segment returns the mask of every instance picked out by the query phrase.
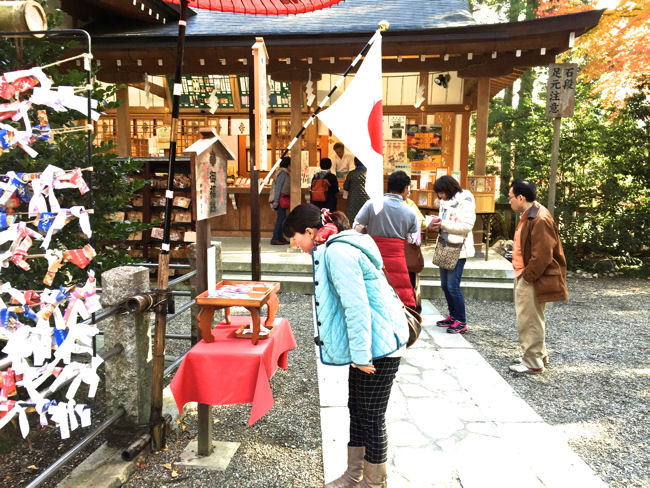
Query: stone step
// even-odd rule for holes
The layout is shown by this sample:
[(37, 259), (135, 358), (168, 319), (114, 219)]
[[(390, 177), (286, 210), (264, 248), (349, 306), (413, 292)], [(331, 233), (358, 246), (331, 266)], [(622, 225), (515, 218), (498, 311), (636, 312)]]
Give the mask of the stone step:
[[(478, 281), (464, 278), (461, 282), (461, 288), (465, 297), (475, 299), (513, 301), (513, 285), (511, 280), (505, 281)], [(263, 270), (261, 278), (264, 281), (276, 281), (281, 283), (281, 291), (308, 294), (313, 294), (313, 279), (311, 273), (298, 275), (292, 274), (268, 273)], [(441, 288), (439, 280), (421, 278), (420, 285), (422, 298), (428, 299), (433, 298), (445, 298)], [(233, 273), (224, 271), (223, 280), (235, 280), (250, 279), (250, 273)]]
[[(512, 269), (477, 268), (468, 266), (464, 269), (463, 278), (475, 281), (502, 282), (512, 283)], [(312, 267), (311, 263), (299, 263), (285, 262), (283, 263), (262, 263), (262, 273), (265, 274), (283, 275), (312, 276)], [(224, 273), (241, 274), (250, 274), (251, 270), (251, 266), (250, 262), (224, 261), (222, 265)], [(439, 271), (437, 267), (431, 266), (425, 266), (420, 275), (421, 280), (431, 279), (435, 280), (439, 278)]]
[[(513, 283), (511, 279), (506, 282), (484, 281), (467, 280), (464, 275), (460, 285), (464, 297), (467, 298), (494, 301), (513, 301)], [(444, 294), (441, 287), (439, 280), (421, 280), (420, 283), (421, 294), (422, 298), (444, 298)]]

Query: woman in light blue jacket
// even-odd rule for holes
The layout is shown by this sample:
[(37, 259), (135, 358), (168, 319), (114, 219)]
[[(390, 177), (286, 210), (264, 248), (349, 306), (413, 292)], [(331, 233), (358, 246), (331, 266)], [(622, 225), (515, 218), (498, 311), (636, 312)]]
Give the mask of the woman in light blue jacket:
[(324, 364), (349, 365), (349, 386), (350, 438), (348, 445), (348, 468), (340, 478), (327, 484), (325, 488), (364, 487), (386, 487), (387, 441), (385, 423), (385, 414), (392, 385), (400, 363), (399, 351), (405, 346), (409, 336), (408, 327), (400, 300), (388, 283), (382, 271), (382, 261), (379, 250), (371, 237), (349, 229), (349, 222), (342, 212), (322, 212), (314, 205), (304, 204), (296, 207), (285, 220), (284, 234), (292, 237), (301, 249), (312, 254), (314, 271), (315, 307), (321, 360)]

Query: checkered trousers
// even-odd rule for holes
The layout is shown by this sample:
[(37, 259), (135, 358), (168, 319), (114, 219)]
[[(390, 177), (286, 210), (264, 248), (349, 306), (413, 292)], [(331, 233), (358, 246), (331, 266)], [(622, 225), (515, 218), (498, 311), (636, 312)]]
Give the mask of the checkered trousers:
[(400, 357), (388, 357), (372, 361), (377, 371), (373, 374), (367, 374), (357, 368), (350, 367), (348, 380), (349, 390), (348, 406), (350, 415), (350, 439), (349, 446), (358, 447), (365, 447), (365, 460), (374, 464), (385, 463), (387, 459), (387, 437), (385, 423), (385, 415), (393, 382), (400, 364)]

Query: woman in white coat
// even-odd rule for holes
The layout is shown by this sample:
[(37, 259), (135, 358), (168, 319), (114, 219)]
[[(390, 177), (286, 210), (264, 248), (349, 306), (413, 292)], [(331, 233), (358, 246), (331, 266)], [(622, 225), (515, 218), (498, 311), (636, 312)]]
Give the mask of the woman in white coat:
[(441, 285), (448, 305), (448, 317), (436, 323), (440, 327), (446, 327), (448, 333), (464, 333), (467, 329), (467, 323), (464, 298), (460, 286), (462, 275), (467, 258), (474, 257), (474, 244), (472, 232), (476, 217), (475, 208), (475, 199), (471, 192), (462, 189), (456, 179), (450, 176), (441, 176), (434, 184), (434, 190), (437, 194), (440, 204), (439, 215), (441, 219), (433, 220), (429, 227), (433, 229), (438, 229), (440, 233), (440, 238), (450, 245), (456, 247), (461, 246), (460, 256), (455, 268), (451, 270), (440, 268)]

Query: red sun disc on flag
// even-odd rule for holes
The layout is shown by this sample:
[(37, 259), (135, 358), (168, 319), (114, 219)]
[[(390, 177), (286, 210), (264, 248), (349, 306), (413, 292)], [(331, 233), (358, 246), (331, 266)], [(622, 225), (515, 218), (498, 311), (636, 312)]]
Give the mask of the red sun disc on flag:
[(380, 155), (383, 155), (383, 110), (382, 101), (378, 100), (374, 105), (368, 118), (368, 130), (373, 150)]

